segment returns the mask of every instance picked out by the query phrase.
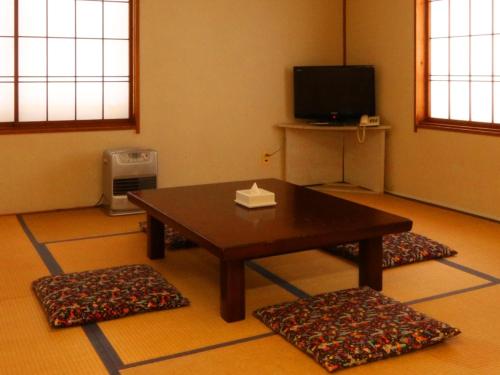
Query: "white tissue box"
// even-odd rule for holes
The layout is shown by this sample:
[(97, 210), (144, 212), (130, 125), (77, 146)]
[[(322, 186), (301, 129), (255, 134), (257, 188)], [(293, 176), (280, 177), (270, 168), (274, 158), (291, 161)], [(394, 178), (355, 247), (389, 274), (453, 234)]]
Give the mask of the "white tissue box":
[(275, 197), (275, 193), (257, 187), (255, 185), (250, 189), (244, 190), (240, 190), (236, 191), (236, 197), (235, 202), (246, 207), (251, 208), (263, 207), (276, 205)]

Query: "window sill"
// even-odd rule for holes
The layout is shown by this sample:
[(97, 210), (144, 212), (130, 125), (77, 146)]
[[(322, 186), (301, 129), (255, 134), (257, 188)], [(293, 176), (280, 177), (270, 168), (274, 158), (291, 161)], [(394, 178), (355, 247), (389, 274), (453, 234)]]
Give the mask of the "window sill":
[(416, 123), (415, 126), (415, 133), (420, 129), (427, 129), (458, 132), (482, 135), (500, 136), (500, 125), (487, 124), (483, 123), (473, 122), (465, 122), (449, 120), (431, 119), (427, 119)]
[(0, 124), (0, 134), (15, 134), (38, 133), (72, 132), (91, 131), (131, 130), (135, 130), (139, 134), (139, 126), (135, 119), (121, 119), (119, 120), (91, 120), (69, 121), (30, 122), (14, 123), (6, 123)]

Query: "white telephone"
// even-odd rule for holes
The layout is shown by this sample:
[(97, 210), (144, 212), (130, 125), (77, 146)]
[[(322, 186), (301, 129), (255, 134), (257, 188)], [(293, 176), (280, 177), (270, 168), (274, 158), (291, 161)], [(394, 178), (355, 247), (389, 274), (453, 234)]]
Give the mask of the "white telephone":
[(380, 117), (378, 116), (374, 116), (363, 115), (360, 119), (359, 126), (364, 127), (379, 126), (380, 124)]
[(357, 129), (357, 138), (359, 143), (363, 143), (365, 142), (366, 134), (366, 128), (368, 127), (372, 127), (379, 126), (380, 124), (380, 117), (378, 116), (373, 116), (363, 115), (360, 119), (359, 126)]

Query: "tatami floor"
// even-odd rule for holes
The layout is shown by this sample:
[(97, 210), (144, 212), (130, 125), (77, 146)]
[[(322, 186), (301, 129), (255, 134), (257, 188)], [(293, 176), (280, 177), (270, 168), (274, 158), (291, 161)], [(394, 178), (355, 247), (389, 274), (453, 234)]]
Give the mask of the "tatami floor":
[[(245, 321), (228, 324), (219, 317), (218, 260), (201, 248), (170, 251), (164, 260), (152, 261), (146, 257), (146, 236), (137, 230), (143, 215), (109, 217), (97, 208), (0, 217), (0, 374), (323, 374), (327, 373), (310, 358), (270, 331), (250, 314), (254, 309), (270, 304), (296, 299), (297, 295), (314, 294), (357, 286), (357, 268), (353, 264), (318, 250), (256, 260), (248, 264), (246, 275), (247, 317)], [(451, 211), (387, 195), (341, 193), (342, 197), (408, 217), (414, 221), (414, 231), (446, 244), (458, 251), (460, 255), (446, 260), (425, 262), (384, 271), (384, 294), (409, 303), (416, 309), (460, 328), (463, 334), (440, 345), (399, 357), (342, 371), (348, 374), (500, 374), (500, 224)], [(32, 280), (51, 273), (80, 271), (135, 263), (150, 264), (191, 300), (191, 306), (168, 311), (149, 313), (82, 327), (55, 330), (49, 328), (43, 311), (30, 288)]]

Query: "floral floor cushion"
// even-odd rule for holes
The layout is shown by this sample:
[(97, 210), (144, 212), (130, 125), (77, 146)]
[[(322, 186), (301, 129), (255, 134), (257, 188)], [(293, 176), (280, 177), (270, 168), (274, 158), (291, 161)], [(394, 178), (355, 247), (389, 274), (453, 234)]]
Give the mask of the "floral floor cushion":
[(114, 319), (141, 312), (169, 309), (189, 305), (188, 299), (184, 298), (176, 288), (165, 280), (161, 275), (148, 265), (130, 265), (98, 270), (63, 274), (55, 276), (49, 276), (41, 278), (33, 282), (32, 286), (35, 292), (47, 314), (50, 325), (54, 327), (66, 327), (107, 320)]
[(432, 345), (459, 334), (459, 330), (416, 311), (411, 308), (367, 287), (327, 293), (308, 298), (258, 309), (254, 312), (254, 316), (295, 346), (313, 358), (329, 372), (403, 354)]
[[(165, 225), (165, 249), (176, 249), (196, 247), (199, 245), (187, 239), (181, 235), (175, 230), (169, 226)], [(147, 222), (144, 221), (139, 223), (140, 230), (147, 232)]]
[[(403, 233), (387, 235), (383, 237), (383, 268), (389, 268), (426, 260), (442, 258), (456, 255), (458, 253), (445, 245), (441, 244), (422, 235), (411, 232), (403, 232)], [(350, 259), (357, 262), (359, 255), (359, 244), (357, 243), (351, 243), (339, 245), (328, 249), (331, 253)]]

